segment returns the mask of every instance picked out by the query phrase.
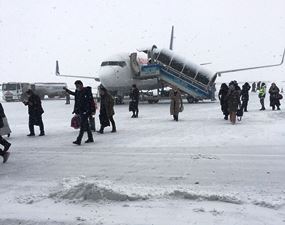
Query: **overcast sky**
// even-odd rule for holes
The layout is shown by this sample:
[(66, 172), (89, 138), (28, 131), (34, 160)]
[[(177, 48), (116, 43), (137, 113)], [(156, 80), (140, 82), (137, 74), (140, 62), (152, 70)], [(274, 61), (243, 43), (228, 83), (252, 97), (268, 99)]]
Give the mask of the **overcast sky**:
[[(17, 81), (42, 82), (52, 81), (73, 83), (74, 78), (59, 78), (54, 75), (55, 67), (55, 61), (59, 59), (61, 72), (69, 74), (96, 75), (101, 62), (104, 58), (119, 52), (130, 52), (138, 48), (149, 46), (155, 44), (159, 47), (169, 48), (169, 42), (171, 26), (175, 25), (175, 33), (174, 50), (183, 56), (197, 63), (213, 62), (208, 68), (214, 71), (279, 62), (285, 46), (285, 0), (178, 0), (174, 1), (162, 0), (146, 0), (142, 1), (130, 0), (20, 0), (0, 0), (0, 82)], [(235, 73), (218, 78), (218, 81), (230, 80), (285, 80), (285, 65), (277, 68), (246, 72)], [(86, 79), (85, 83), (95, 87), (95, 82)]]

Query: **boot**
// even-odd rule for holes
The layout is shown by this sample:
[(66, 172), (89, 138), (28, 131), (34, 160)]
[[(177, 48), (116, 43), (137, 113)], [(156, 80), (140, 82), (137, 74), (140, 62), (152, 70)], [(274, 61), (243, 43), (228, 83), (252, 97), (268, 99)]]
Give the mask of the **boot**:
[(99, 131), (96, 131), (101, 134), (105, 133), (104, 132), (104, 127), (103, 129), (102, 125)]
[(116, 131), (116, 127), (115, 122), (112, 118), (111, 122), (112, 126), (112, 131), (110, 132), (115, 133)]
[(224, 120), (228, 120), (228, 115), (225, 115), (224, 118)]
[(35, 134), (33, 133), (31, 133), (26, 136), (32, 137), (30, 136), (35, 136)]
[(78, 140), (77, 140), (73, 142), (73, 144), (80, 145), (81, 145), (81, 142)]
[(277, 110), (281, 110), (279, 106), (277, 106)]
[(93, 143), (95, 141), (92, 139), (88, 139), (84, 142), (87, 143)]
[(39, 136), (45, 136), (45, 132), (40, 132)]

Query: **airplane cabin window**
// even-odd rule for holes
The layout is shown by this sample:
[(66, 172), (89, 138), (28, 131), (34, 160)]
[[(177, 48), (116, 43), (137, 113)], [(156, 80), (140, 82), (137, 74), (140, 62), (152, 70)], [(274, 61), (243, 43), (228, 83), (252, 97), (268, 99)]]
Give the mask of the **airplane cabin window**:
[(204, 75), (199, 72), (198, 73), (196, 79), (198, 81), (203, 84), (208, 85), (209, 81), (208, 77)]
[(104, 61), (106, 62), (102, 62), (101, 64), (102, 68), (104, 66), (118, 66), (122, 67), (126, 66), (126, 62), (124, 61)]
[(161, 51), (157, 59), (157, 60), (166, 65), (170, 65), (169, 64), (171, 60), (171, 57), (166, 54), (162, 52)]
[(185, 66), (182, 72), (184, 74), (187, 76), (192, 77), (190, 78), (194, 78), (196, 74), (196, 71), (192, 68), (186, 65)]
[(180, 61), (173, 58), (170, 65), (172, 68), (180, 72), (181, 72), (181, 71), (183, 68), (184, 63), (183, 63)]

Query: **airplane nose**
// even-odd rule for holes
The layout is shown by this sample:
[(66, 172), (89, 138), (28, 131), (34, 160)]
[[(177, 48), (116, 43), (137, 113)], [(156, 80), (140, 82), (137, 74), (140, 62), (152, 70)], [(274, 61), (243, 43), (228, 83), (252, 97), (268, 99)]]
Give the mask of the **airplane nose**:
[(99, 71), (99, 77), (102, 84), (107, 87), (108, 86), (112, 86), (113, 83), (114, 85), (114, 81), (119, 79), (118, 73), (119, 75), (119, 70), (113, 67), (103, 66), (105, 67), (101, 67)]

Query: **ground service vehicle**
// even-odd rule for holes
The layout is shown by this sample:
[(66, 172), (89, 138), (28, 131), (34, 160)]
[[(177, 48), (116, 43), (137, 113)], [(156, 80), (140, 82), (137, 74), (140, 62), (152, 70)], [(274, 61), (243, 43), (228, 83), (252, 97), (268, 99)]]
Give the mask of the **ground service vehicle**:
[(42, 99), (44, 99), (46, 95), (49, 98), (53, 98), (55, 97), (64, 98), (66, 97), (66, 93), (63, 89), (63, 87), (67, 87), (67, 83), (36, 83), (14, 82), (9, 82), (7, 83), (2, 83), (2, 92), (3, 100), (8, 101), (6, 102), (13, 101), (21, 101), (26, 97), (25, 94), (28, 89), (29, 89), (33, 90)]

